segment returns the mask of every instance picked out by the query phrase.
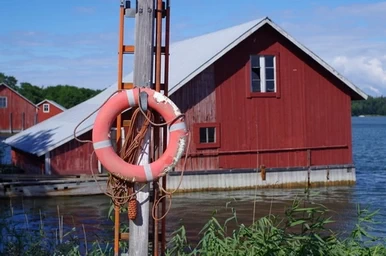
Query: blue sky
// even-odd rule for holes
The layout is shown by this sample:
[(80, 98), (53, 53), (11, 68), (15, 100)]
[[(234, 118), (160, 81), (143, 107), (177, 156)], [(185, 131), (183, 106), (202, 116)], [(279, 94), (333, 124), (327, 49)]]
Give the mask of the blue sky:
[[(176, 41), (267, 16), (311, 50), (370, 95), (386, 95), (386, 14), (386, 1), (332, 0), (272, 0), (268, 1), (248, 0), (231, 1), (217, 0), (171, 0), (171, 42)], [(68, 84), (96, 89), (106, 88), (116, 81), (117, 71), (118, 20), (119, 0), (82, 0), (50, 1), (46, 0), (32, 1), (1, 0), (0, 72), (14, 76), (21, 82), (30, 82), (35, 85), (44, 86), (60, 84)], [(134, 33), (133, 29), (134, 19), (126, 19), (126, 44), (132, 44)], [(132, 60), (126, 57), (124, 73), (130, 73), (132, 66)]]

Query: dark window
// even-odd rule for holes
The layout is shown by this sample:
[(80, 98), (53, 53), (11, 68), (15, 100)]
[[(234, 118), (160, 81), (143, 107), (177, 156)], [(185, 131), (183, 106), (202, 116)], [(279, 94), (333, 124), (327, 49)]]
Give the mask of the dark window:
[(7, 108), (7, 97), (3, 96), (1, 97), (0, 98), (0, 108)]
[(271, 55), (251, 55), (251, 92), (276, 92), (276, 70), (275, 56)]
[(194, 141), (197, 149), (202, 149), (219, 148), (220, 146), (220, 124), (218, 123), (211, 123), (207, 122), (209, 123), (198, 123), (194, 124)]
[(215, 143), (216, 141), (216, 128), (214, 127), (201, 127), (199, 128), (200, 138), (200, 143)]

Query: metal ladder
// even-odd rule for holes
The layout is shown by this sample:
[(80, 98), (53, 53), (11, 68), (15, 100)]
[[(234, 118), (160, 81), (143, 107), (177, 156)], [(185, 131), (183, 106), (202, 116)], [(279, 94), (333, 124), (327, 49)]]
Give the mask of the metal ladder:
[[(153, 88), (157, 91), (163, 91), (164, 95), (168, 96), (169, 65), (170, 21), (170, 4), (169, 0), (164, 1), (160, 0), (154, 0), (156, 4), (155, 7), (155, 22), (156, 34), (154, 45), (155, 61), (154, 66), (155, 74)], [(125, 54), (135, 54), (135, 49), (134, 45), (124, 45), (124, 39), (125, 17), (134, 18), (137, 12), (138, 0), (136, 2), (135, 8), (132, 8), (131, 1), (126, 1), (120, 0), (119, 23), (118, 63), (118, 77), (117, 82), (118, 90), (132, 89), (135, 85), (132, 83), (123, 82), (123, 58)], [(166, 230), (166, 224), (164, 217), (160, 223), (152, 218), (152, 226), (149, 232), (149, 239), (153, 244), (153, 256), (163, 255), (166, 247), (166, 240), (165, 236)], [(120, 222), (119, 217), (119, 210), (115, 212), (115, 222), (114, 245), (115, 251), (119, 251), (119, 240), (129, 240), (129, 233), (119, 233)], [(155, 133), (154, 141), (156, 141), (155, 148), (158, 148), (157, 152), (150, 152), (154, 161), (166, 149), (167, 137), (167, 129), (163, 129), (163, 137), (162, 148), (158, 147), (160, 140), (158, 135), (159, 130), (155, 129)], [(121, 114), (117, 116), (117, 131), (116, 135), (117, 145), (117, 151), (121, 146), (122, 128), (125, 124), (126, 120), (122, 120)], [(158, 187), (158, 184), (154, 181), (153, 186), (152, 194), (150, 198), (153, 204), (162, 194)], [(166, 211), (166, 199), (162, 200), (160, 209), (156, 209), (156, 216), (160, 217), (164, 215)], [(161, 55), (164, 55), (164, 65), (163, 84), (161, 81), (161, 72), (162, 60)], [(166, 191), (166, 177), (162, 177), (162, 188)], [(162, 46), (162, 30), (165, 29), (164, 42)], [(157, 122), (161, 121), (159, 115), (155, 115)], [(162, 19), (165, 19), (165, 27), (162, 26)], [(159, 227), (161, 223), (161, 229)]]

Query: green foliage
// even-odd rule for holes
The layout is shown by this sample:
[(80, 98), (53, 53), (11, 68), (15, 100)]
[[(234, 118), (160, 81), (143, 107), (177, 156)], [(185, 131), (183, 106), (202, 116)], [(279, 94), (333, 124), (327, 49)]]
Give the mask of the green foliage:
[(43, 94), (46, 99), (53, 100), (58, 103), (67, 108), (70, 108), (96, 95), (102, 91), (100, 90), (95, 90), (84, 88), (79, 88), (74, 86), (66, 85), (58, 85), (56, 86), (51, 86), (43, 89)]
[[(345, 239), (327, 227), (332, 221), (328, 214), (328, 209), (321, 205), (315, 205), (307, 206), (303, 200), (295, 200), (290, 208), (286, 210), (283, 218), (271, 215), (261, 218), (249, 226), (237, 223), (236, 213), (221, 225), (214, 216), (209, 221), (200, 232), (201, 238), (198, 244), (194, 247), (187, 240), (185, 230), (183, 226), (174, 233), (169, 243), (166, 255), (188, 256), (199, 255), (249, 256), (262, 255), (296, 256), (307, 255), (335, 255), (339, 256), (348, 255), (386, 255), (385, 240), (370, 235), (368, 231), (374, 223), (372, 219), (377, 212), (372, 213), (367, 210), (361, 210), (358, 206), (358, 221), (350, 235)], [(237, 228), (228, 235), (227, 231), (227, 224), (232, 220), (236, 220)]]
[(10, 87), (15, 90), (17, 90), (17, 80), (16, 78), (12, 76), (8, 76), (3, 73), (0, 72), (0, 83), (4, 83), (8, 85)]
[(43, 94), (43, 90), (37, 86), (35, 86), (29, 83), (23, 82), (23, 84), (22, 82), (18, 88), (17, 87), (18, 92), (31, 101), (36, 104), (43, 100), (44, 98)]
[(367, 100), (356, 101), (352, 101), (352, 114), (353, 116), (366, 115), (381, 115), (385, 116), (386, 114), (386, 97), (380, 96), (382, 97), (373, 97), (369, 96)]
[[(322, 206), (299, 199), (295, 199), (292, 205), (284, 211), (283, 218), (271, 214), (261, 218), (248, 226), (238, 222), (236, 211), (231, 207), (232, 214), (222, 225), (215, 217), (215, 212), (199, 233), (201, 240), (194, 246), (189, 243), (184, 226), (182, 226), (172, 234), (165, 255), (170, 256), (220, 255), (227, 256), (257, 256), (261, 255), (274, 256), (332, 255), (341, 256), (352, 255), (356, 256), (365, 255), (386, 255), (385, 239), (376, 237), (370, 234), (373, 225), (381, 224), (372, 220), (378, 211), (372, 212), (366, 209), (357, 208), (357, 220), (350, 234), (343, 233), (339, 234), (333, 231), (328, 227), (333, 221), (329, 215), (329, 210)], [(44, 226), (44, 218), (39, 210), (40, 223), (38, 227), (29, 225), (28, 216), (25, 214), (25, 223), (15, 223), (10, 217), (13, 213), (12, 209), (8, 212), (0, 212), (0, 255), (32, 255), (77, 256), (81, 255), (100, 256), (114, 256), (112, 241), (105, 241), (99, 240), (92, 242), (91, 246), (87, 247), (87, 239), (79, 239), (76, 227), (64, 231), (61, 223), (56, 230), (48, 229)], [(229, 230), (229, 224), (235, 225), (235, 229)], [(113, 219), (111, 209), (109, 216)], [(151, 256), (151, 247), (149, 251)]]
[(70, 108), (81, 103), (94, 96), (100, 93), (103, 90), (95, 90), (87, 88), (80, 88), (75, 86), (67, 85), (60, 85), (44, 87), (33, 85), (27, 82), (23, 82), (18, 85), (17, 83), (17, 79), (11, 76), (7, 76), (0, 72), (0, 83), (3, 82), (15, 90), (35, 104), (39, 103), (45, 99), (52, 100), (58, 103), (66, 108)]

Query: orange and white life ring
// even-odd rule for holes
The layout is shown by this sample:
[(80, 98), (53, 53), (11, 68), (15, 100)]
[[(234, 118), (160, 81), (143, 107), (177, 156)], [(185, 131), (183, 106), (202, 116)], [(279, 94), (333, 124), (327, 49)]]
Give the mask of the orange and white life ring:
[[(138, 182), (147, 182), (155, 180), (164, 175), (175, 166), (180, 159), (186, 147), (186, 139), (187, 129), (184, 121), (179, 118), (181, 113), (177, 106), (166, 96), (149, 88), (135, 88), (128, 90), (123, 90), (117, 93), (104, 104), (99, 111), (96, 117), (92, 134), (93, 146), (98, 159), (107, 170), (114, 175), (123, 179)], [(164, 153), (155, 161), (151, 163), (143, 165), (134, 165), (126, 162), (118, 156), (113, 148), (108, 134), (115, 119), (121, 112), (129, 108), (138, 106), (139, 96), (140, 91), (148, 93), (148, 106), (158, 112), (164, 119), (166, 123), (172, 122), (169, 127), (169, 139), (167, 147)]]

